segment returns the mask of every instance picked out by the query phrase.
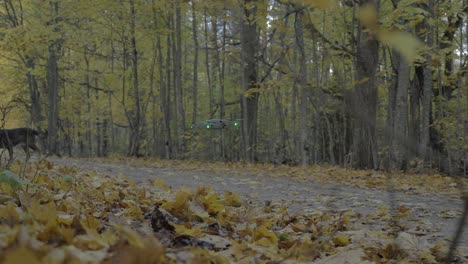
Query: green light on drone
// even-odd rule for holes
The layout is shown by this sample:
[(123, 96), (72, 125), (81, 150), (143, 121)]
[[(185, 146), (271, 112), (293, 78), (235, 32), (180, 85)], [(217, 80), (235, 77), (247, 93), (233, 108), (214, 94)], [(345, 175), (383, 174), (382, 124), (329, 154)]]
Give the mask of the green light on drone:
[(238, 126), (238, 123), (236, 122), (234, 122), (234, 126)]
[(210, 125), (208, 125), (205, 127), (209, 129), (210, 127)]

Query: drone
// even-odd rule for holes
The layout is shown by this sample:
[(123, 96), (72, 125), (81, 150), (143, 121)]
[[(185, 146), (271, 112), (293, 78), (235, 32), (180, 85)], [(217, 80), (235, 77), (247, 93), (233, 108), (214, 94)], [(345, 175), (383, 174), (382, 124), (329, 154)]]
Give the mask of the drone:
[(240, 127), (240, 121), (239, 119), (231, 121), (232, 120), (222, 119), (209, 119), (202, 122), (196, 124), (192, 124), (192, 129), (198, 128), (215, 129), (223, 129), (231, 127), (238, 128)]

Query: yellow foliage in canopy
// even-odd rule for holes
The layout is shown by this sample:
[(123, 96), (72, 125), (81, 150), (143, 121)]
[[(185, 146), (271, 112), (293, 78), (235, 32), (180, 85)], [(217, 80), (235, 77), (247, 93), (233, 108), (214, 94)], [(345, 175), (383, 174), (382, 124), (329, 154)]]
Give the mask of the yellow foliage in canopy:
[(380, 30), (378, 34), (379, 40), (384, 44), (391, 47), (397, 51), (403, 56), (410, 62), (416, 61), (417, 60), (422, 59), (418, 52), (420, 50), (424, 47), (424, 44), (415, 37), (409, 33), (405, 32), (397, 31), (392, 31)]

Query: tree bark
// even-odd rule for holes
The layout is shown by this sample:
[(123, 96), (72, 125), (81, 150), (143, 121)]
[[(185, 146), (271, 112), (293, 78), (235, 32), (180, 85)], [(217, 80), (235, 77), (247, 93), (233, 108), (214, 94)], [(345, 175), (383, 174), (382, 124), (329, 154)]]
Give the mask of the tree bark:
[[(353, 116), (354, 120), (353, 142), (354, 166), (358, 168), (378, 168), (377, 144), (376, 131), (377, 90), (376, 79), (376, 74), (378, 62), (378, 49), (379, 45), (374, 35), (367, 30), (359, 23), (357, 41), (358, 41), (356, 53), (355, 66), (356, 71), (355, 76), (356, 83), (355, 88), (355, 92), (353, 102), (354, 107)], [(361, 5), (369, 4), (375, 7), (375, 12), (377, 12), (377, 0), (361, 1)]]
[(258, 0), (244, 0), (242, 5), (243, 13), (243, 20), (241, 34), (241, 40), (242, 78), (244, 91), (248, 94), (242, 95), (243, 121), (242, 132), (244, 144), (244, 158), (251, 162), (255, 160), (255, 154), (257, 130), (257, 122), (258, 102), (259, 96), (257, 78), (257, 64), (256, 57), (258, 46), (258, 37), (256, 20), (255, 19), (257, 8), (255, 4)]
[(131, 0), (130, 3), (131, 15), (130, 19), (131, 49), (132, 75), (133, 87), (133, 96), (134, 104), (132, 120), (131, 125), (131, 133), (130, 142), (129, 155), (133, 156), (137, 156), (141, 155), (140, 151), (141, 143), (141, 139), (143, 115), (142, 111), (138, 76), (138, 54), (136, 42), (136, 28), (135, 30), (136, 16), (135, 1)]
[(36, 76), (29, 72), (34, 71), (35, 67), (35, 64), (33, 60), (34, 59), (26, 58), (26, 65), (28, 69), (28, 73), (25, 75), (27, 75), (29, 91), (31, 103), (31, 107), (30, 109), (32, 126), (35, 127), (39, 125), (41, 121), (43, 121), (44, 117), (42, 115), (41, 110), (40, 93)]
[(213, 110), (213, 95), (212, 82), (210, 66), (209, 53), (209, 44), (210, 40), (208, 28), (208, 24), (207, 11), (205, 6), (204, 15), (204, 25), (205, 45), (205, 65), (207, 77), (208, 90), (209, 96), (209, 108), (210, 118), (212, 118)]
[[(173, 61), (171, 56), (172, 52), (172, 45), (173, 41), (172, 34), (168, 34), (166, 38), (166, 85), (165, 89), (166, 93), (165, 94), (166, 96), (164, 100), (166, 104), (165, 124), (166, 128), (166, 136), (167, 136), (165, 144), (166, 152), (166, 158), (173, 158), (174, 154), (174, 149), (172, 145), (173, 142), (172, 137), (171, 121), (173, 114), (171, 107), (171, 97), (172, 83), (173, 85), (171, 72), (172, 61)], [(171, 13), (168, 17), (168, 28), (172, 28), (172, 16)]]
[[(227, 29), (226, 12), (226, 7), (224, 4), (223, 11), (222, 22), (221, 54), (218, 54), (218, 59), (220, 62), (219, 74), (220, 96), (220, 119), (225, 119), (225, 107), (226, 109), (225, 102), (225, 65), (226, 43), (226, 33)], [(225, 149), (225, 138), (224, 129), (221, 129), (221, 152), (222, 160), (225, 160), (226, 156)]]
[(397, 80), (395, 90), (396, 88), (396, 102), (393, 117), (394, 115), (394, 123), (392, 128), (391, 159), (390, 168), (397, 170), (403, 169), (405, 165), (407, 154), (407, 138), (408, 106), (408, 92), (410, 85), (410, 67), (407, 61), (399, 54), (394, 54), (393, 61), (397, 70)]
[(301, 162), (303, 166), (307, 165), (309, 163), (308, 158), (308, 154), (309, 150), (307, 144), (307, 137), (308, 133), (307, 122), (308, 119), (307, 114), (307, 107), (309, 103), (310, 95), (309, 89), (307, 85), (308, 78), (306, 61), (307, 59), (305, 51), (304, 42), (304, 38), (303, 34), (304, 28), (303, 22), (304, 10), (299, 10), (301, 11), (296, 12), (294, 28), (295, 28), (296, 41), (296, 45), (298, 49), (300, 58), (299, 67), (299, 73), (297, 77), (297, 82), (300, 88), (300, 131), (299, 145), (301, 158)]
[[(430, 140), (430, 125), (432, 104), (433, 90), (433, 80), (432, 61), (432, 57), (429, 52), (425, 57), (425, 61), (423, 71), (424, 80), (423, 83), (422, 106), (421, 117), (421, 129), (419, 151), (419, 155), (423, 160), (429, 161), (428, 149)], [(429, 48), (433, 47), (433, 30), (432, 26), (428, 22), (428, 18), (425, 19), (424, 26), (428, 31), (426, 43)], [(431, 17), (433, 17), (434, 7), (434, 0), (429, 0), (428, 2), (427, 9)]]
[(183, 152), (185, 149), (185, 140), (183, 136), (185, 129), (185, 113), (183, 99), (183, 91), (182, 68), (182, 32), (181, 23), (182, 19), (181, 10), (181, 1), (177, 0), (175, 3), (175, 53), (174, 68), (175, 88), (177, 104), (178, 118), (179, 123), (178, 126), (178, 134), (183, 137), (177, 140), (180, 140), (179, 150)]
[[(51, 43), (48, 48), (48, 53), (49, 51), (47, 62), (46, 74), (48, 93), (49, 110), (48, 119), (48, 145), (50, 154), (55, 154), (59, 155), (58, 144), (58, 138), (57, 140), (58, 132), (58, 92), (59, 86), (58, 59), (59, 59), (57, 54), (61, 48), (61, 39), (54, 39)], [(51, 27), (53, 27), (53, 32), (60, 32), (60, 29), (58, 25), (59, 20), (58, 16), (59, 12), (59, 6), (58, 1), (50, 1), (51, 13), (54, 18), (50, 23)]]
[(193, 107), (192, 120), (192, 124), (196, 124), (197, 120), (197, 109), (198, 97), (197, 99), (198, 91), (198, 64), (199, 50), (199, 46), (197, 32), (197, 18), (195, 10), (195, 1), (192, 1), (192, 32), (194, 44), (194, 50), (195, 48), (194, 54), (193, 75), (192, 87), (193, 97)]
[(84, 80), (86, 88), (86, 129), (85, 133), (87, 148), (87, 156), (91, 156), (93, 153), (92, 129), (91, 120), (92, 116), (91, 95), (91, 91), (90, 68), (88, 56), (88, 46), (84, 44), (84, 50), (83, 55), (86, 67), (85, 77)]

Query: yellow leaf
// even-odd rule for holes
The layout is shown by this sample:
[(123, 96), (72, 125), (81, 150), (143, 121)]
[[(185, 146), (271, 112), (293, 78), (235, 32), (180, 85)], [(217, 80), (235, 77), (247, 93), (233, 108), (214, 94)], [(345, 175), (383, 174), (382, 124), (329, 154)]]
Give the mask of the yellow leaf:
[(109, 244), (109, 245), (113, 245), (117, 242), (118, 238), (116, 234), (112, 231), (110, 229), (106, 229), (101, 235), (101, 238), (103, 242)]
[(78, 263), (100, 263), (106, 258), (107, 254), (107, 249), (105, 249), (97, 251), (89, 251), (81, 250), (72, 245), (67, 247), (66, 248), (67, 253), (74, 258), (80, 262)]
[(126, 235), (128, 241), (130, 245), (134, 246), (138, 248), (143, 248), (144, 246), (144, 242), (140, 235), (134, 231), (126, 227), (125, 227), (118, 225), (114, 225), (115, 229), (124, 235)]
[(350, 242), (349, 237), (343, 234), (339, 234), (339, 235), (333, 237), (332, 240), (336, 247), (337, 246), (342, 247), (347, 246)]
[(4, 264), (16, 264), (20, 263), (35, 264), (41, 264), (41, 262), (37, 257), (31, 250), (24, 247), (19, 247), (5, 255)]
[(206, 221), (210, 221), (210, 217), (204, 206), (197, 201), (190, 203), (190, 209), (193, 214), (206, 222)]
[(229, 261), (223, 256), (222, 255), (214, 254), (206, 249), (196, 248), (190, 251), (193, 255), (193, 259), (190, 260), (189, 263), (208, 263), (221, 264), (225, 264), (232, 263)]
[(180, 191), (176, 193), (175, 200), (172, 202), (164, 202), (161, 208), (168, 210), (171, 214), (178, 216), (184, 216), (188, 213), (189, 203), (192, 197), (191, 193), (187, 191)]
[(73, 228), (67, 227), (59, 227), (58, 230), (58, 232), (68, 244), (72, 244), (73, 243), (73, 239), (75, 235), (75, 230)]
[(166, 184), (164, 180), (160, 178), (157, 179), (153, 181), (153, 186), (159, 188), (161, 190), (168, 190), (170, 187)]
[(19, 225), (15, 226), (16, 227), (11, 228), (8, 226), (4, 225), (0, 225), (0, 248), (5, 248), (15, 242), (18, 236), (19, 230), (20, 230)]
[(288, 251), (288, 254), (298, 256), (298, 260), (303, 261), (309, 261), (313, 260), (317, 258), (321, 255), (320, 249), (320, 245), (315, 241), (306, 240), (304, 241), (299, 241), (292, 246)]
[(87, 232), (89, 234), (96, 234), (97, 232), (98, 227), (99, 229), (100, 224), (99, 220), (90, 215), (88, 215), (84, 218), (80, 219), (80, 223)]
[(12, 226), (19, 223), (20, 217), (16, 209), (16, 205), (10, 202), (5, 207), (1, 208), (0, 209), (0, 218), (2, 218), (6, 220), (6, 224), (7, 223), (11, 226)]
[(248, 90), (244, 92), (244, 96), (248, 98), (254, 97), (257, 94), (261, 92), (261, 89), (259, 88), (252, 88), (248, 89)]
[(362, 6), (359, 11), (359, 18), (362, 24), (363, 25), (369, 29), (373, 31), (377, 30), (378, 26), (378, 15), (377, 10), (375, 6), (370, 4), (365, 4), (367, 5)]
[(224, 193), (224, 196), (226, 204), (227, 205), (235, 207), (237, 207), (241, 206), (241, 201), (238, 195), (235, 194), (231, 192), (228, 191)]
[(60, 213), (57, 215), (57, 219), (58, 223), (70, 226), (73, 222), (74, 218), (74, 215), (68, 214)]
[(33, 202), (31, 206), (28, 210), (31, 215), (39, 222), (48, 226), (51, 227), (57, 226), (57, 214), (56, 205), (53, 203), (49, 203), (45, 205), (40, 205), (40, 203), (38, 199), (37, 201)]
[(14, 190), (12, 186), (7, 183), (0, 183), (0, 187), (1, 193), (11, 196), (13, 194)]
[(197, 227), (188, 228), (184, 225), (182, 225), (174, 224), (175, 230), (179, 235), (186, 235), (194, 237), (197, 237), (203, 234), (203, 230), (201, 228)]
[(107, 248), (107, 245), (101, 241), (100, 242), (100, 237), (96, 237), (91, 235), (79, 235), (74, 238), (73, 243), (76, 247), (85, 250), (99, 250), (105, 248)]
[(435, 256), (433, 256), (430, 252), (426, 251), (422, 251), (419, 253), (419, 257), (422, 261), (422, 263), (429, 264), (434, 264), (438, 263), (438, 262)]
[(256, 243), (260, 245), (265, 246), (277, 245), (278, 239), (273, 231), (272, 231), (268, 229), (264, 226), (260, 226), (260, 227), (254, 230), (253, 233), (253, 240), (257, 242)]
[(424, 46), (421, 41), (420, 41), (415, 37), (409, 33), (405, 32), (380, 30), (378, 34), (379, 40), (384, 44), (394, 49), (400, 53), (404, 57), (405, 57), (408, 62), (413, 62), (422, 58), (418, 53)]
[(133, 204), (129, 204), (127, 208), (124, 211), (125, 214), (130, 217), (135, 219), (142, 220), (144, 219), (144, 215), (143, 212), (137, 204), (135, 204), (131, 203)]
[(200, 197), (206, 209), (209, 214), (214, 215), (218, 214), (220, 212), (225, 209), (225, 205), (222, 202), (218, 194), (213, 192), (204, 197)]

